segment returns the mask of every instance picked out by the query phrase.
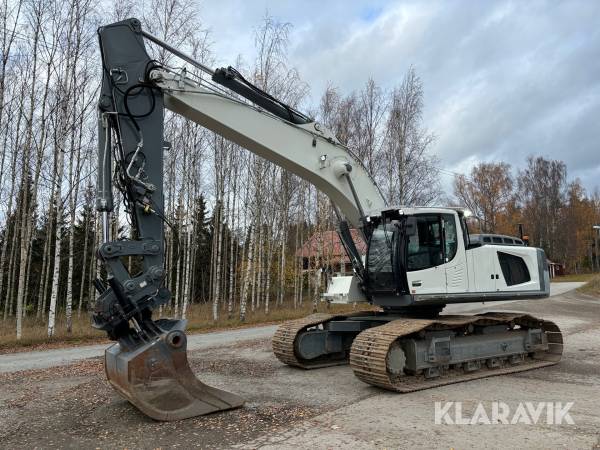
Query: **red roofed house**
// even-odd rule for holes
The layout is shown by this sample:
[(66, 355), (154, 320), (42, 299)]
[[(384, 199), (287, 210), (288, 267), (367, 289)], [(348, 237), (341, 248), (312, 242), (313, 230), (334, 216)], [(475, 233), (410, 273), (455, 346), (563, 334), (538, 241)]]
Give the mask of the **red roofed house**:
[[(352, 268), (351, 263), (336, 231), (325, 231), (313, 234), (296, 253), (296, 257), (302, 258), (302, 264), (303, 270), (313, 270), (317, 267), (322, 267), (329, 268), (331, 273), (335, 273), (348, 274), (352, 273)], [(366, 245), (359, 230), (351, 229), (352, 237), (360, 254), (364, 255), (366, 251)]]

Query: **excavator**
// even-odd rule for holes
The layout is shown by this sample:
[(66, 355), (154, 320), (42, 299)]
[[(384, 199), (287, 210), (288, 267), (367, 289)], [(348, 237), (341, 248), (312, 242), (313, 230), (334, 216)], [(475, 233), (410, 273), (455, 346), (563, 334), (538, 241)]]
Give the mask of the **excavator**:
[[(103, 73), (98, 109), (98, 160), (96, 208), (102, 217), (102, 241), (96, 253), (107, 275), (94, 281), (98, 294), (92, 314), (92, 324), (117, 342), (105, 351), (105, 371), (111, 386), (146, 415), (158, 421), (177, 420), (243, 406), (242, 397), (207, 385), (196, 378), (187, 361), (186, 320), (153, 319), (153, 311), (171, 301), (171, 293), (166, 287), (164, 227), (168, 222), (164, 212), (163, 157), (170, 145), (165, 141), (163, 126), (165, 108), (188, 119), (309, 182), (329, 197), (338, 220), (338, 234), (354, 269), (351, 276), (333, 277), (323, 299), (335, 303), (369, 302), (371, 309), (343, 314), (316, 314), (280, 325), (272, 340), (273, 353), (283, 363), (307, 370), (348, 363), (356, 376), (366, 383), (400, 393), (556, 364), (562, 356), (562, 335), (555, 323), (520, 313), (492, 312), (476, 315), (440, 314), (447, 304), (547, 298), (549, 294), (549, 275), (544, 251), (507, 236), (470, 234), (467, 224), (469, 212), (464, 208), (389, 206), (362, 162), (323, 125), (253, 85), (232, 67), (213, 70), (142, 29), (140, 21), (132, 18), (98, 28)], [(119, 191), (131, 226), (130, 238), (111, 236), (111, 218), (115, 205), (113, 192)], [(174, 68), (150, 58), (146, 49), (147, 41), (176, 56), (196, 69)], [(357, 229), (367, 245), (366, 256), (358, 252), (351, 228)], [(125, 264), (133, 258), (138, 264)]]

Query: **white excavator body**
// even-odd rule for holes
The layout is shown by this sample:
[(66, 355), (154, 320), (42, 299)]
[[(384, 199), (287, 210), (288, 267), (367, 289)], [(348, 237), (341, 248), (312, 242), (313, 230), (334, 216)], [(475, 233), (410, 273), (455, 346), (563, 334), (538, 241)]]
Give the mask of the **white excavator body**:
[[(543, 298), (549, 296), (549, 275), (544, 253), (539, 249), (526, 246), (522, 239), (496, 235), (487, 235), (482, 239), (471, 239), (465, 218), (466, 210), (454, 208), (398, 208), (399, 215), (415, 218), (415, 228), (403, 238), (407, 240), (405, 270), (408, 292), (400, 301), (395, 293), (390, 297), (381, 292), (375, 297), (374, 303), (385, 306), (425, 305), (496, 301), (519, 298)], [(380, 224), (372, 233), (366, 247), (365, 263), (367, 278), (383, 292), (394, 276), (395, 267), (391, 264), (393, 247), (397, 241), (393, 224)], [(322, 298), (333, 303), (353, 303), (367, 301), (364, 292), (357, 288), (358, 283), (357, 276), (334, 276)]]

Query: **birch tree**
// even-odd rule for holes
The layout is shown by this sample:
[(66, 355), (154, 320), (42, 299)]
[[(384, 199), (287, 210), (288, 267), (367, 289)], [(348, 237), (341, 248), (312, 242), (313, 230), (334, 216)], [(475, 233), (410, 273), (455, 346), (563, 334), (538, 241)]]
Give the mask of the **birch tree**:
[(76, 23), (77, 17), (76, 4), (72, 2), (69, 6), (65, 33), (66, 45), (64, 57), (65, 61), (64, 65), (57, 68), (59, 73), (57, 84), (61, 94), (57, 101), (57, 113), (54, 125), (53, 142), (56, 162), (55, 191), (54, 204), (58, 214), (56, 230), (54, 260), (54, 268), (52, 276), (52, 283), (48, 321), (48, 337), (54, 336), (56, 321), (56, 309), (59, 292), (59, 287), (61, 264), (61, 255), (64, 227), (62, 223), (62, 212), (64, 208), (64, 201), (61, 188), (63, 183), (65, 154), (67, 150), (67, 135), (70, 117), (69, 108), (73, 98), (75, 83), (72, 67), (76, 60), (73, 52), (76, 42)]

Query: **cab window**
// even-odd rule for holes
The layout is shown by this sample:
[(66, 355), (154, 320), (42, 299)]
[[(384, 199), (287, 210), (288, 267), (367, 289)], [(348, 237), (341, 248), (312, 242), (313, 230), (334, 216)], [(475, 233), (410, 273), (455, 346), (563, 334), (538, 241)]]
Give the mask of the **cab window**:
[(393, 236), (393, 228), (389, 225), (386, 227), (379, 225), (373, 232), (369, 243), (367, 259), (367, 268), (371, 285), (374, 290), (389, 290), (394, 288), (394, 278), (392, 264), (392, 251), (391, 251)]
[(458, 245), (456, 224), (454, 215), (449, 214), (442, 215), (444, 231), (445, 262), (449, 262), (455, 257), (457, 250)]
[[(443, 260), (441, 218), (437, 215), (419, 215), (415, 217), (417, 221), (417, 232), (413, 235), (409, 236), (407, 262), (407, 270), (412, 271), (421, 270), (442, 264)], [(453, 234), (456, 236), (456, 229)]]

